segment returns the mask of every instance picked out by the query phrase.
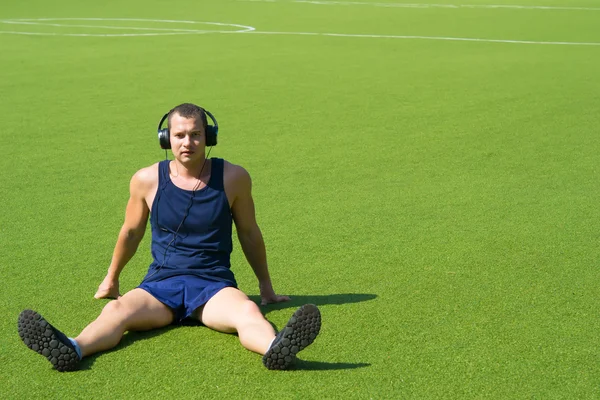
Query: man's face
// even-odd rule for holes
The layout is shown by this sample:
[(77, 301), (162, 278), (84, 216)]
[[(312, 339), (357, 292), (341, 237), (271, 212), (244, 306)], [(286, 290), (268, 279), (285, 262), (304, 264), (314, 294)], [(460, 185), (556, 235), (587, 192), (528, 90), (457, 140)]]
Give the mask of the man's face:
[(196, 119), (190, 118), (185, 118), (176, 113), (171, 116), (170, 126), (170, 139), (172, 151), (176, 158), (183, 162), (187, 162), (202, 159), (204, 155), (205, 147), (205, 131), (200, 118)]

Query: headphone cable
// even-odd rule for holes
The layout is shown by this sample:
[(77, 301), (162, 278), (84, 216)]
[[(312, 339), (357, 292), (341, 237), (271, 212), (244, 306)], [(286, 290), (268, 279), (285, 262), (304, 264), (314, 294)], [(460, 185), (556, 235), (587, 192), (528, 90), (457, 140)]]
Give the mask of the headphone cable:
[[(193, 204), (193, 200), (196, 192), (202, 182), (201, 179), (202, 173), (210, 154), (212, 147), (210, 147), (208, 152), (202, 165), (200, 172), (198, 176), (198, 181), (192, 190), (192, 194), (190, 196), (190, 200), (186, 208), (183, 218), (178, 226), (176, 230), (173, 234), (173, 237), (166, 247), (163, 253), (163, 259), (161, 265), (150, 275), (146, 279), (150, 278), (158, 272), (165, 265), (166, 261), (166, 255), (169, 248), (175, 241), (177, 237), (178, 233), (187, 217), (191, 208)], [(158, 202), (160, 199), (160, 192), (159, 194), (159, 198), (157, 201), (157, 214), (156, 223), (160, 230), (168, 231), (164, 228), (161, 228), (158, 224)], [(165, 189), (163, 188), (161, 191)]]

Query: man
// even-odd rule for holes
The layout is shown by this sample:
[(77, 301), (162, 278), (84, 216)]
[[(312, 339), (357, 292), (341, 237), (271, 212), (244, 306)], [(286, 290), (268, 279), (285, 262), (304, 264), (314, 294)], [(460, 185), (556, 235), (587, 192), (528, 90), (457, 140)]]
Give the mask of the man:
[[(34, 311), (25, 309), (19, 316), (18, 328), (21, 338), (28, 347), (46, 357), (58, 371), (74, 370), (83, 357), (115, 347), (126, 331), (141, 331), (162, 327), (186, 318), (192, 318), (217, 331), (238, 334), (241, 344), (249, 350), (263, 355), (263, 364), (270, 369), (286, 369), (292, 365), (298, 352), (313, 342), (320, 329), (321, 319), (319, 310), (313, 304), (305, 305), (296, 311), (285, 327), (277, 335), (256, 304), (239, 290), (230, 266), (230, 254), (232, 250), (232, 222), (236, 224), (237, 235), (243, 251), (258, 280), (262, 305), (290, 300), (274, 293), (267, 265), (264, 241), (256, 220), (249, 173), (241, 167), (217, 158), (206, 159), (205, 146), (216, 144), (217, 124), (212, 114), (207, 113), (216, 125), (208, 125), (206, 111), (196, 105), (185, 103), (174, 108), (159, 123), (160, 147), (172, 149), (174, 160), (166, 160), (140, 170), (132, 176), (124, 223), (119, 234), (107, 274), (94, 297), (115, 299), (107, 304), (96, 320), (91, 323), (74, 339), (67, 337)], [(119, 275), (128, 261), (133, 257), (144, 234), (148, 219), (151, 223), (153, 262), (140, 286), (121, 296), (119, 290)], [(165, 118), (168, 122), (168, 131), (160, 129)]]

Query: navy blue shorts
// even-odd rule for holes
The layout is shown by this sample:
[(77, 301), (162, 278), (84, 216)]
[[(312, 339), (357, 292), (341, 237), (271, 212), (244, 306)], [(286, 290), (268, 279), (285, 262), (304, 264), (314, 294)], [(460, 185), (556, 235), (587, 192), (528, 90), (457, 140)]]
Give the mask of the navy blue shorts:
[(175, 315), (175, 322), (178, 322), (188, 317), (199, 307), (205, 304), (219, 291), (226, 287), (236, 287), (234, 282), (228, 281), (212, 281), (203, 279), (193, 275), (177, 275), (160, 281), (144, 282), (137, 287), (144, 290), (171, 309), (172, 309)]

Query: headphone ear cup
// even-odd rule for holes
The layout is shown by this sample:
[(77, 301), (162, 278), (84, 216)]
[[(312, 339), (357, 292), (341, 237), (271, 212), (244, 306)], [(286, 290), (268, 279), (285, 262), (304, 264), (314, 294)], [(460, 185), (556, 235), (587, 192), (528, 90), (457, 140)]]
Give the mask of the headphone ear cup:
[(170, 139), (169, 130), (167, 129), (162, 129), (158, 130), (158, 137), (161, 148), (166, 150), (167, 149), (171, 149)]
[(218, 130), (214, 127), (216, 126), (209, 125), (205, 128), (206, 147), (207, 146), (215, 146), (217, 143), (217, 134)]

